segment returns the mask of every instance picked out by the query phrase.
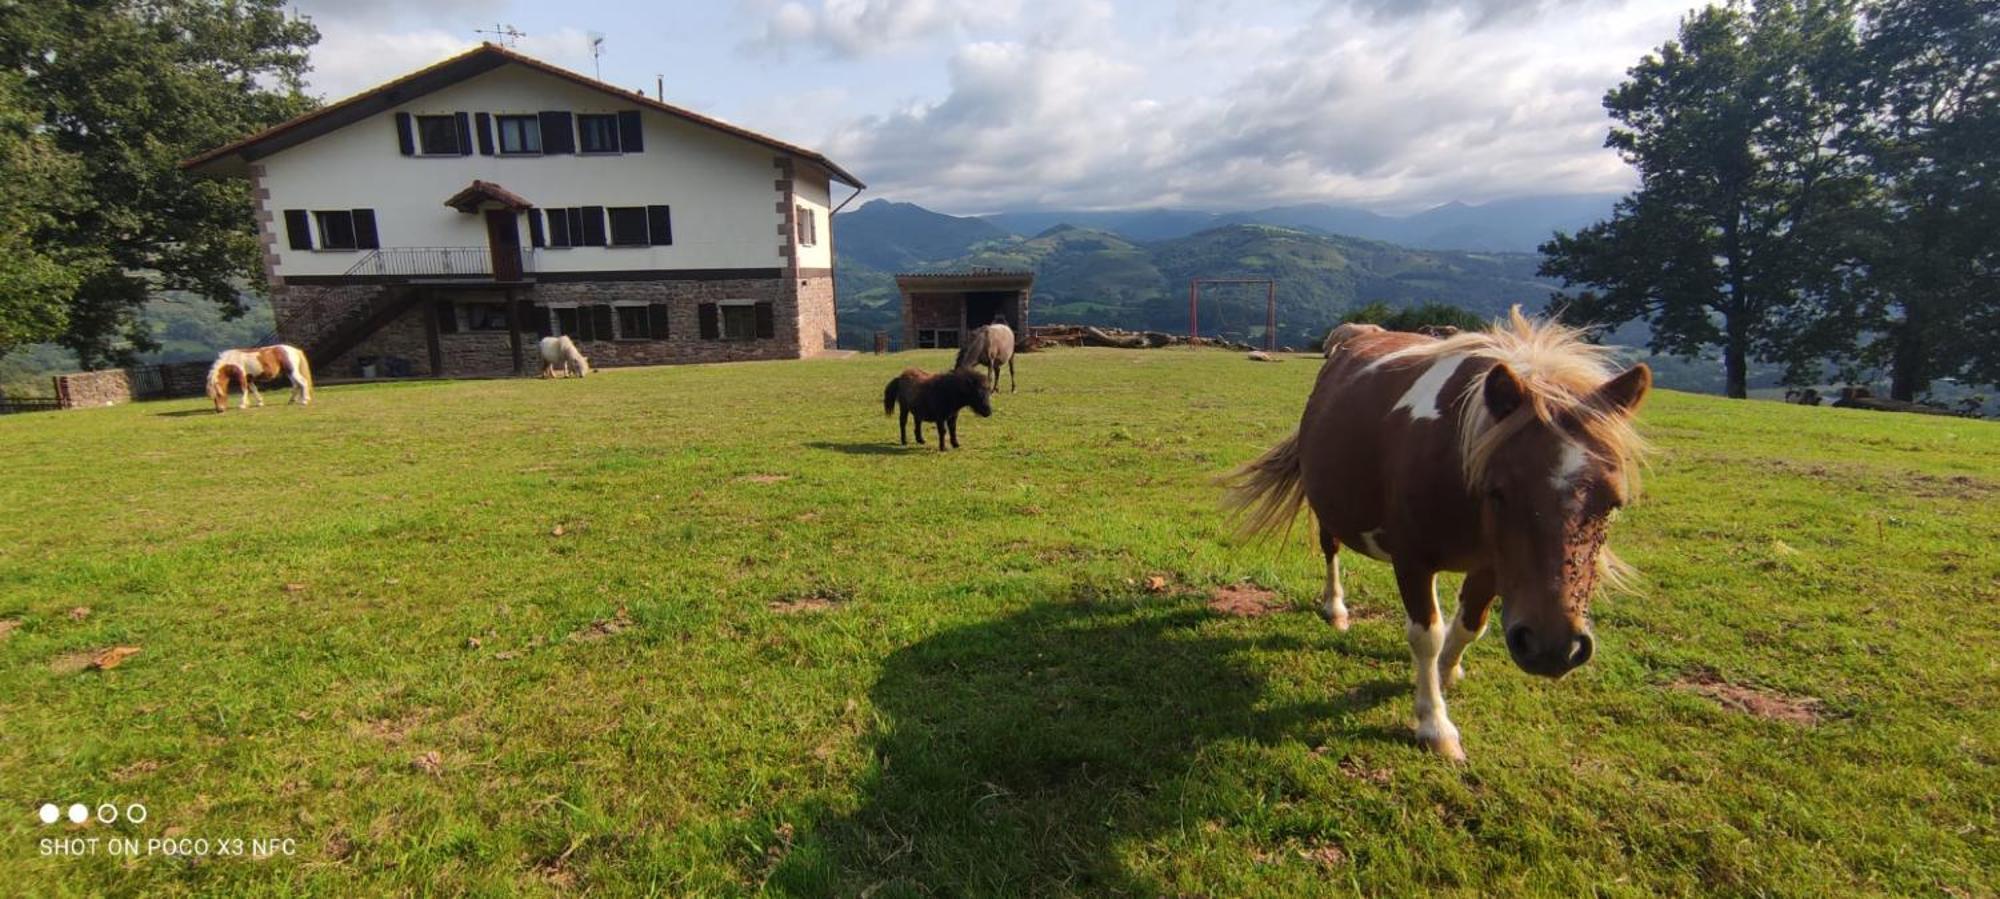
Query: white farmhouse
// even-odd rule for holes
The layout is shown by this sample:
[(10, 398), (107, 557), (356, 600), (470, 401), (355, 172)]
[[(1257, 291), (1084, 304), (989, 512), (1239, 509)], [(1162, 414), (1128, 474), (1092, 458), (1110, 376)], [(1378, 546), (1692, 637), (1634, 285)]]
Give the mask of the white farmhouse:
[(250, 179), (279, 336), (306, 349), (321, 372), (338, 376), (520, 372), (539, 335), (570, 334), (597, 366), (803, 357), (835, 347), (836, 333), (831, 225), (832, 181), (860, 190), (863, 183), (821, 154), (650, 99), (487, 43), (476, 49), (183, 162), (187, 170)]

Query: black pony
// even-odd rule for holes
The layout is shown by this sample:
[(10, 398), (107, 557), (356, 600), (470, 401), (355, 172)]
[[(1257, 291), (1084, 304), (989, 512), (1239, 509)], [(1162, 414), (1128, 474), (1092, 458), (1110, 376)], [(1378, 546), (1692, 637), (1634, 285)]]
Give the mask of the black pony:
[(951, 448), (960, 446), (956, 434), (959, 411), (969, 406), (980, 417), (991, 417), (990, 393), (984, 376), (972, 370), (957, 370), (944, 374), (932, 374), (910, 367), (886, 384), (883, 400), (885, 415), (899, 410), (899, 438), (904, 445), (908, 443), (907, 427), (910, 417), (916, 418), (917, 443), (923, 444), (923, 427), (925, 422), (937, 422), (939, 451), (944, 451), (948, 431)]

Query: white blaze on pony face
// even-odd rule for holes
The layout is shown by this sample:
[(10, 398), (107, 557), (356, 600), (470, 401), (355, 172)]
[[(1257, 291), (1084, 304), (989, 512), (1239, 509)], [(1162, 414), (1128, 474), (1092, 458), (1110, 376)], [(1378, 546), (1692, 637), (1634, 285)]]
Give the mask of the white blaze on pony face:
[(1439, 419), (1442, 414), (1439, 400), (1447, 383), (1469, 357), (1464, 355), (1454, 355), (1439, 359), (1431, 363), (1422, 376), (1417, 379), (1392, 408), (1392, 411), (1404, 410), (1409, 412), (1412, 420)]
[(1574, 440), (1566, 440), (1563, 444), (1550, 479), (1552, 489), (1565, 493), (1569, 492), (1579, 476), (1584, 473), (1590, 462), (1590, 455), (1584, 447)]

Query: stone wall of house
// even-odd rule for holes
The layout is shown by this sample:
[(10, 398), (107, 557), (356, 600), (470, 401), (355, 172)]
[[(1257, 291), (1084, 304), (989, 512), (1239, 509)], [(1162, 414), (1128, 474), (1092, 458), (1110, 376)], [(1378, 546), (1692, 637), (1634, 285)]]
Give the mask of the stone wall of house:
[[(354, 378), (364, 376), (364, 365), (372, 365), (375, 377), (387, 377), (392, 375), (431, 376), (426, 317), (431, 314), (429, 305), (420, 303), (402, 313), (385, 326), (364, 339), (353, 349), (332, 360), (310, 360), (317, 377), (336, 378)], [(445, 346), (447, 339), (466, 335), (440, 335), (441, 348)]]
[(963, 326), (964, 304), (962, 295), (954, 293), (938, 294), (912, 294), (904, 305), (904, 324), (903, 347), (907, 349), (918, 348), (917, 333), (919, 329), (935, 329), (958, 330)]
[(123, 369), (104, 370), (56, 375), (53, 379), (57, 397), (62, 408), (68, 409), (101, 407), (129, 402), (133, 398), (132, 383), (127, 371)]
[[(665, 340), (625, 339), (585, 341), (578, 345), (593, 367), (786, 359), (795, 359), (807, 354), (801, 350), (797, 300), (782, 279), (618, 281), (537, 284), (523, 296), (541, 306), (574, 304), (667, 303), (669, 336)], [(698, 305), (726, 300), (770, 301), (774, 305), (775, 337), (767, 339), (739, 340), (703, 340), (699, 332)], [(539, 370), (538, 361), (530, 367)]]
[[(301, 347), (309, 347), (353, 317), (364, 313), (377, 297), (399, 288), (372, 284), (350, 285), (310, 285), (287, 284), (272, 288), (271, 302), (279, 341)], [(315, 372), (328, 371), (321, 360), (314, 359)], [(342, 369), (337, 376), (348, 377), (352, 374)]]
[[(810, 272), (800, 279), (797, 291), (799, 343), (803, 354), (808, 356), (837, 348), (838, 338), (837, 317), (833, 279), (830, 274), (817, 276)], [(781, 329), (786, 320), (780, 318)]]

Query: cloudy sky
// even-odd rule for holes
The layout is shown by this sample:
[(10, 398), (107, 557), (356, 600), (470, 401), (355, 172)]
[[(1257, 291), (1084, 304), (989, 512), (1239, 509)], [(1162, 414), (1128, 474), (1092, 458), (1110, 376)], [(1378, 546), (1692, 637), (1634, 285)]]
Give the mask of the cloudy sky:
[(1324, 200), (1398, 214), (1454, 200), (1474, 203), (1522, 195), (1625, 190), (1631, 174), (1602, 144), (1607, 125), (1600, 98), (1641, 55), (1669, 38), (1692, 0), (714, 0), (574, 0), (562, 4), (513, 0), (297, 0), (323, 32), (309, 83), (332, 100), (466, 49), (502, 23), (526, 32), (518, 50), (590, 74), (589, 34), (604, 34), (603, 79), (650, 92), (663, 77), (666, 100), (823, 151), (871, 184), (868, 193), (961, 214), (1036, 208), (1114, 209), (1165, 206), (1228, 210)]

